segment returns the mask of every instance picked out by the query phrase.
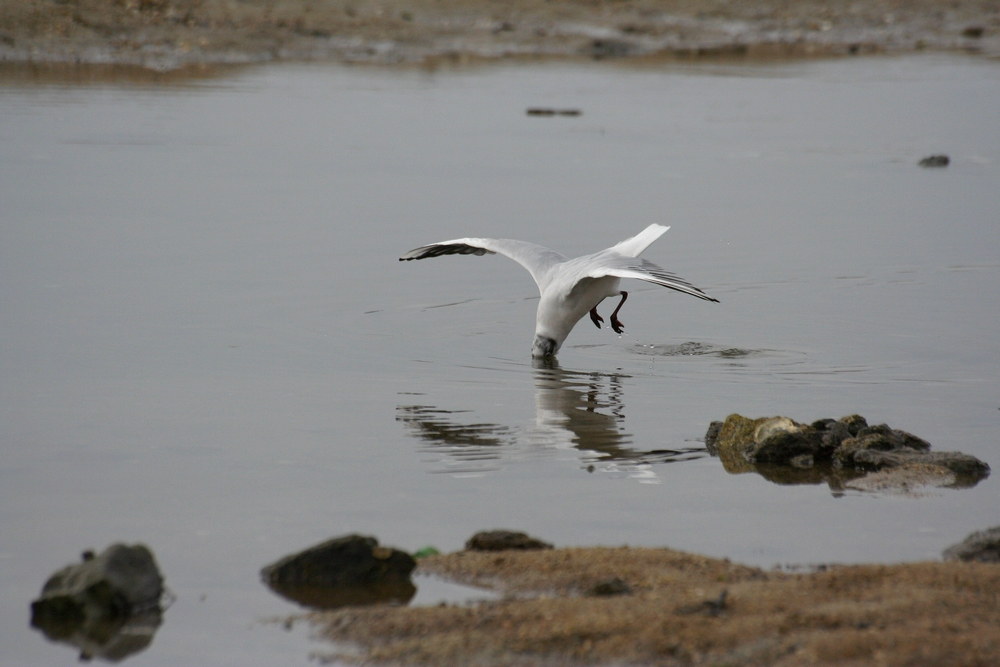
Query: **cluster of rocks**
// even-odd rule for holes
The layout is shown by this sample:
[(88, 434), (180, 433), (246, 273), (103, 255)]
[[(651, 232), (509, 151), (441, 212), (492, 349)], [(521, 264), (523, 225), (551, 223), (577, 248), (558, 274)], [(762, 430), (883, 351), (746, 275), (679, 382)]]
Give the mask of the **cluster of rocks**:
[[(31, 624), (52, 640), (71, 644), (79, 649), (81, 662), (97, 657), (115, 663), (148, 647), (161, 621), (165, 598), (170, 598), (151, 551), (144, 545), (113, 544), (99, 555), (86, 550), (81, 561), (55, 572), (45, 583), (40, 598), (31, 604)], [(262, 568), (261, 577), (276, 593), (308, 607), (322, 609), (379, 604), (407, 604), (417, 590), (410, 579), (417, 563), (411, 555), (398, 549), (381, 546), (375, 537), (352, 534), (329, 540)], [(870, 427), (857, 415), (837, 420), (822, 420), (806, 427), (783, 418), (751, 420), (733, 414), (725, 423), (715, 422), (708, 441), (717, 454), (738, 451), (746, 460), (787, 460), (821, 456), (862, 465), (884, 465), (881, 458), (872, 464), (868, 452), (900, 456), (929, 454), (929, 444), (914, 436), (882, 426)], [(551, 550), (553, 545), (518, 531), (494, 530), (477, 533), (466, 542), (466, 551), (485, 552)], [(976, 533), (944, 551), (943, 560), (1000, 563), (1000, 526)], [(633, 588), (622, 578), (614, 575), (578, 592), (587, 598), (634, 595)], [(728, 608), (725, 589), (718, 597), (678, 608), (677, 613), (719, 616)], [(958, 471), (982, 470), (962, 455), (943, 459)]]
[(926, 486), (972, 487), (990, 474), (989, 465), (972, 456), (958, 452), (930, 452), (931, 444), (914, 435), (882, 424), (870, 426), (861, 415), (851, 415), (837, 419), (822, 419), (807, 425), (796, 422), (786, 417), (768, 417), (752, 419), (733, 413), (723, 422), (712, 422), (704, 438), (710, 455), (719, 457), (729, 473), (756, 472), (779, 483), (818, 483), (825, 480), (835, 490), (846, 488), (877, 491)]

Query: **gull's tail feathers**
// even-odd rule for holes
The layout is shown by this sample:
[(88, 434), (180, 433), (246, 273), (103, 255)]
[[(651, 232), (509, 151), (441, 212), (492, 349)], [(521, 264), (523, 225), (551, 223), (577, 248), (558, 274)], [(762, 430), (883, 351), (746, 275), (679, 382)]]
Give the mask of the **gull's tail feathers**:
[(617, 244), (610, 249), (619, 253), (627, 257), (637, 257), (651, 244), (670, 228), (667, 226), (663, 226), (655, 223), (650, 225), (638, 234)]

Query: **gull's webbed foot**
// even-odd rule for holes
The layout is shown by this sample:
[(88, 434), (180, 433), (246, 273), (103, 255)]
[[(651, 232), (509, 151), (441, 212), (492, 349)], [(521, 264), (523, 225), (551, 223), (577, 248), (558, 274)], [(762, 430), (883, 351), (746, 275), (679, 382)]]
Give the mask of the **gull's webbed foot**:
[(595, 305), (595, 307), (591, 309), (589, 313), (592, 321), (600, 330), (603, 322), (603, 318), (598, 314)]
[(628, 296), (628, 292), (622, 291), (620, 293), (622, 298), (618, 305), (610, 316), (611, 325), (614, 331), (619, 334), (623, 333), (623, 325), (617, 317), (618, 313)]

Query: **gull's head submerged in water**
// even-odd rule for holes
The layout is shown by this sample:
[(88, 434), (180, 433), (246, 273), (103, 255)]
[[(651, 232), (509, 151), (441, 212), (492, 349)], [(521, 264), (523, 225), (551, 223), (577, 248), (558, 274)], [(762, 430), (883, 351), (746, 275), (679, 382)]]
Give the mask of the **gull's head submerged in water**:
[(618, 296), (622, 298), (610, 317), (611, 328), (618, 333), (623, 333), (623, 326), (617, 316), (629, 293), (619, 289), (621, 278), (635, 278), (676, 290), (709, 301), (717, 301), (683, 279), (638, 256), (670, 227), (652, 224), (640, 233), (612, 247), (593, 254), (571, 259), (538, 245), (510, 239), (464, 238), (422, 246), (400, 256), (400, 262), (452, 254), (501, 254), (516, 261), (530, 272), (540, 291), (532, 356), (538, 358), (555, 355), (577, 322), (587, 313), (599, 329), (604, 320), (595, 309), (605, 298)]
[(536, 334), (532, 347), (532, 357), (538, 358), (545, 357), (554, 356), (561, 346), (555, 339), (538, 334)]

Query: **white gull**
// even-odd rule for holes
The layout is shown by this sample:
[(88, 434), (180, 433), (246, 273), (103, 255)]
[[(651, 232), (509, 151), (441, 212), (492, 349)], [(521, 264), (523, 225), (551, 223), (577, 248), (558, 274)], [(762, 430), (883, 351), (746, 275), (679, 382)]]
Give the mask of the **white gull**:
[(400, 262), (454, 254), (500, 254), (514, 260), (530, 272), (538, 287), (541, 296), (537, 310), (535, 336), (532, 348), (532, 357), (544, 357), (556, 354), (575, 325), (587, 312), (598, 329), (604, 321), (595, 309), (607, 297), (622, 296), (610, 318), (611, 326), (616, 333), (623, 334), (623, 326), (617, 316), (629, 293), (619, 289), (621, 278), (636, 278), (713, 302), (718, 301), (683, 279), (638, 256), (670, 227), (652, 224), (635, 236), (625, 240), (610, 248), (591, 254), (572, 259), (536, 244), (511, 239), (464, 238), (425, 245), (412, 250), (400, 257)]

